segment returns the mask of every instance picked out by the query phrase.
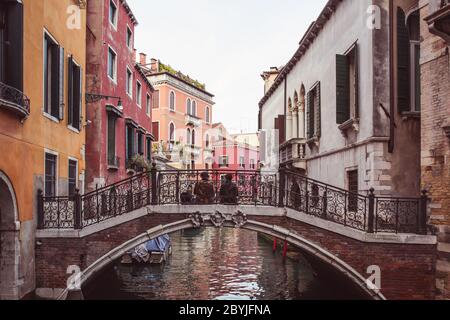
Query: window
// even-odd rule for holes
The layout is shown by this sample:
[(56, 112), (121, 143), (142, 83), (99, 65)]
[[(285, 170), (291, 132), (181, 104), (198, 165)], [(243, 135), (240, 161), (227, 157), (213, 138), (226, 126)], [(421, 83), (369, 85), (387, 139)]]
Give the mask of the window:
[(68, 192), (69, 196), (73, 196), (77, 187), (78, 161), (69, 159), (68, 170)]
[(175, 102), (176, 104), (175, 98), (176, 100), (175, 94), (172, 90), (169, 95), (169, 107), (170, 111), (175, 111)]
[(53, 39), (45, 32), (44, 41), (44, 112), (59, 120), (63, 120), (64, 108), (64, 49), (59, 46), (54, 39)]
[(187, 135), (186, 140), (187, 145), (191, 145), (191, 137), (192, 139), (191, 132), (191, 131), (188, 127), (187, 131)]
[(57, 163), (57, 156), (53, 154), (49, 153), (45, 153), (45, 179), (44, 184), (45, 192), (45, 196), (49, 197), (53, 197), (56, 196), (57, 190), (56, 191)]
[(406, 15), (402, 9), (398, 7), (397, 12), (397, 100), (398, 110), (400, 113), (415, 112), (420, 112), (421, 108), (421, 103), (420, 63), (420, 22), (419, 13), (415, 12), (409, 15), (408, 20), (406, 20)]
[(318, 82), (308, 93), (307, 123), (307, 133), (308, 139), (316, 138), (320, 138), (321, 132), (321, 113), (320, 90), (320, 82)]
[(169, 151), (172, 151), (175, 143), (175, 127), (174, 123), (170, 123), (169, 128)]
[(126, 160), (128, 161), (132, 159), (134, 157), (135, 153), (135, 137), (134, 128), (131, 126), (127, 126), (126, 129)]
[(210, 108), (208, 107), (206, 107), (205, 117), (206, 119), (206, 123), (209, 124), (210, 124)]
[(136, 101), (138, 106), (141, 107), (142, 103), (142, 86), (140, 82), (138, 81), (137, 80), (136, 87)]
[(359, 191), (358, 180), (358, 170), (347, 171), (348, 188), (349, 192), (350, 192), (348, 202), (348, 210), (352, 212), (356, 212), (358, 208), (358, 196), (357, 196)]
[(109, 46), (108, 53), (108, 74), (109, 78), (116, 82), (117, 78), (117, 56), (113, 49), (110, 47)]
[(152, 161), (152, 142), (151, 138), (147, 137), (146, 140), (147, 157), (147, 160), (150, 164)]
[(358, 99), (359, 95), (358, 91), (358, 47), (356, 43), (349, 51), (346, 55), (336, 55), (336, 115), (338, 124), (342, 124), (351, 119), (358, 119)]
[(128, 48), (131, 49), (132, 49), (132, 40), (133, 34), (131, 29), (127, 26), (126, 43)]
[(137, 132), (137, 154), (142, 155), (144, 155), (144, 149), (143, 138), (143, 134), (141, 132)]
[(159, 90), (155, 90), (153, 94), (153, 101), (152, 108), (154, 109), (158, 109), (159, 107), (159, 98), (160, 94)]
[(191, 143), (194, 147), (196, 143), (196, 134), (195, 130), (192, 130), (192, 134)]
[(107, 148), (108, 165), (114, 167), (118, 167), (118, 160), (116, 156), (116, 116), (111, 113), (109, 114), (108, 115), (108, 126), (107, 130), (108, 134), (107, 139)]
[(196, 111), (197, 107), (196, 109), (197, 106), (196, 101), (192, 101), (192, 116), (196, 116), (197, 114), (197, 109)]
[(23, 91), (23, 37), (24, 33), (23, 28), (23, 4), (17, 1), (12, 2), (0, 1), (0, 82), (15, 88), (20, 91)]
[(191, 102), (191, 101), (188, 97), (186, 104), (186, 109), (187, 111), (185, 112), (189, 115), (192, 115)]
[(128, 67), (127, 69), (126, 80), (126, 92), (131, 98), (132, 96), (132, 82), (133, 76), (131, 71)]
[(219, 156), (219, 167), (227, 167), (229, 166), (228, 161), (228, 156)]
[(82, 72), (81, 67), (76, 64), (72, 57), (69, 57), (68, 62), (68, 124), (75, 129), (81, 131), (81, 120), (82, 98)]
[(147, 92), (146, 97), (146, 113), (149, 117), (151, 113), (151, 107), (152, 109), (151, 102), (151, 97)]
[(208, 149), (210, 145), (210, 139), (208, 134), (207, 133), (205, 140), (205, 147)]
[(242, 156), (240, 156), (239, 163), (240, 168), (245, 168), (245, 158)]
[(159, 122), (153, 122), (152, 125), (152, 133), (154, 136), (155, 137), (155, 141), (159, 141)]
[(255, 160), (254, 159), (250, 159), (250, 168), (252, 169), (256, 169), (255, 162)]
[(110, 0), (109, 15), (109, 20), (111, 24), (114, 28), (117, 28), (117, 14), (118, 12), (117, 7), (113, 0)]

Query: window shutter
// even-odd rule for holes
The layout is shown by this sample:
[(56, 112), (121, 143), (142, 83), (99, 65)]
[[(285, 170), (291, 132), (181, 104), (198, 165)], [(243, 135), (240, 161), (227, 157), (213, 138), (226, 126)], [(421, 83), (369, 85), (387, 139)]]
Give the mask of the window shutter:
[(400, 8), (398, 8), (397, 13), (397, 103), (399, 112), (405, 112), (410, 111), (410, 50), (409, 35), (408, 30), (406, 26), (406, 19), (404, 11)]
[(314, 113), (312, 95), (313, 97), (313, 91), (309, 91), (307, 95), (307, 138), (310, 139), (313, 137), (314, 133)]
[(79, 69), (79, 107), (78, 112), (79, 126), (79, 130), (83, 129), (82, 128), (82, 115), (83, 97), (83, 93), (82, 95), (83, 87), (83, 70), (81, 66)]
[(60, 47), (59, 52), (59, 104), (59, 119), (62, 120), (64, 119), (64, 101), (65, 103), (64, 94), (64, 84), (65, 86), (64, 79), (64, 73), (65, 61), (64, 48)]
[(286, 141), (286, 117), (283, 115), (279, 115), (279, 130), (280, 128), (279, 142), (280, 146), (282, 144)]
[(73, 126), (73, 75), (73, 59), (71, 55), (68, 59), (68, 121), (69, 125)]
[(155, 137), (155, 141), (159, 141), (159, 122), (153, 122), (152, 125), (152, 133), (154, 136)]
[(51, 51), (52, 49), (51, 75), (52, 79), (51, 88), (52, 101), (51, 110), (51, 115), (54, 117), (59, 119), (60, 114), (60, 106), (59, 108), (60, 100), (60, 80), (59, 82), (60, 76), (60, 47), (56, 45), (53, 45)]
[(73, 68), (73, 89), (72, 87), (73, 93), (73, 113), (72, 126), (78, 130), (80, 130), (81, 126), (80, 127), (81, 122), (80, 115), (80, 106), (81, 100), (80, 96), (81, 88), (81, 69), (77, 66), (74, 65)]
[(319, 81), (315, 89), (315, 103), (314, 107), (315, 119), (315, 136), (319, 137), (320, 139), (321, 135), (321, 85)]
[(23, 92), (23, 36), (24, 32), (23, 27), (24, 22), (23, 13), (23, 4), (16, 1), (13, 3), (9, 3), (2, 8), (2, 11), (6, 13), (6, 29), (4, 43), (2, 44), (4, 49), (5, 49), (4, 56), (8, 62), (3, 65), (5, 74), (5, 83)]
[(355, 117), (359, 119), (359, 54), (358, 45), (356, 42), (354, 49), (354, 57), (355, 77)]
[(349, 85), (350, 81), (349, 74), (349, 65), (347, 56), (343, 55), (336, 55), (336, 123), (341, 124), (350, 119), (350, 108)]
[(153, 94), (153, 108), (157, 109), (158, 107), (159, 109), (159, 90), (155, 90)]

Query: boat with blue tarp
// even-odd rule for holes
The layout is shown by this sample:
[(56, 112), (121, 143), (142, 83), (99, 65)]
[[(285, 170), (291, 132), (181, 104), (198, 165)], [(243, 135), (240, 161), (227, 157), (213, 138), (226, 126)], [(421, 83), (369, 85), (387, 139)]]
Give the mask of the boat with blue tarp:
[(171, 254), (172, 253), (172, 249), (170, 236), (167, 234), (151, 240), (141, 245), (126, 253), (122, 258), (121, 264), (136, 264), (134, 263), (143, 264), (160, 264), (166, 261)]

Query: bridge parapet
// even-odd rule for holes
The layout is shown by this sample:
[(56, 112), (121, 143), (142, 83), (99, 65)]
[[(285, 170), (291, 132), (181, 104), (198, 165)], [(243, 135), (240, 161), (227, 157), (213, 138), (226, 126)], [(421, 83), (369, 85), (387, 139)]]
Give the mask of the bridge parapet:
[[(427, 235), (427, 210), (428, 198), (425, 192), (421, 198), (376, 197), (372, 188), (368, 195), (356, 194), (309, 178), (290, 171), (281, 171), (277, 173), (264, 173), (260, 171), (204, 170), (196, 170), (184, 171), (180, 170), (158, 171), (154, 166), (151, 171), (141, 173), (128, 179), (83, 195), (77, 192), (71, 197), (43, 197), (42, 192), (38, 192), (38, 229), (43, 230), (55, 229), (60, 230), (81, 230), (150, 206), (165, 205), (217, 205), (222, 203), (221, 191), (226, 175), (230, 175), (239, 193), (232, 206), (244, 206), (286, 208), (352, 229), (367, 233), (418, 234)], [(194, 190), (204, 172), (208, 173), (209, 183), (215, 194), (208, 201), (201, 203), (196, 199)]]

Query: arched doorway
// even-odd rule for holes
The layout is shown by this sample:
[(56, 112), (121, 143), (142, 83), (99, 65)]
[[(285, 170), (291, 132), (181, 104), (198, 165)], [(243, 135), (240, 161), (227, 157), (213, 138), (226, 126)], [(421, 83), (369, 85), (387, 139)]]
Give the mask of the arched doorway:
[(19, 299), (18, 288), (18, 272), (19, 250), (18, 215), (16, 199), (12, 184), (6, 175), (0, 171), (0, 300), (7, 299)]

